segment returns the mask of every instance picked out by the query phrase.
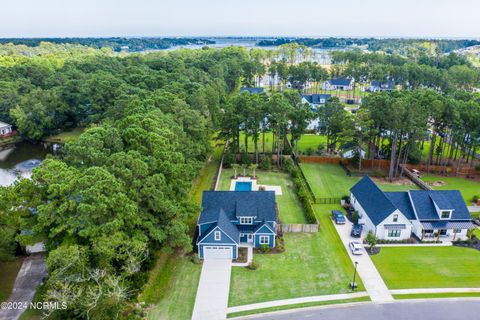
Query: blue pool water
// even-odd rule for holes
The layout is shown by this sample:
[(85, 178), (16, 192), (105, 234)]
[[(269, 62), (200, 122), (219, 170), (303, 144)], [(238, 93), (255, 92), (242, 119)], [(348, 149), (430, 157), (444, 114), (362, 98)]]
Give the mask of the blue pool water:
[(241, 182), (237, 181), (235, 184), (235, 191), (251, 191), (252, 189), (252, 182)]

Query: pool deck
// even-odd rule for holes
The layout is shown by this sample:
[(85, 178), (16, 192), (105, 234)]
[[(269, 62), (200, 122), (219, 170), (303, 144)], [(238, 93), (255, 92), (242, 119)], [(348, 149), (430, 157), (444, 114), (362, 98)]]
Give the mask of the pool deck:
[(235, 191), (235, 186), (237, 181), (240, 182), (251, 182), (252, 184), (252, 191), (258, 191), (262, 187), (267, 191), (274, 191), (276, 196), (277, 195), (282, 195), (282, 191), (281, 186), (280, 186), (258, 185), (256, 179), (252, 179), (251, 177), (237, 177), (237, 179), (231, 179), (230, 191)]

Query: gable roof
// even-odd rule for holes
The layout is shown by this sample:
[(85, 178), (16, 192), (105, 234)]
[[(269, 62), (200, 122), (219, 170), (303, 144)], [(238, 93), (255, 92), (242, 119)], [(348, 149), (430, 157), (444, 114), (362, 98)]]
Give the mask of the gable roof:
[(372, 222), (377, 225), (383, 221), (391, 214), (397, 209), (393, 204), (372, 180), (369, 176), (364, 176), (361, 180), (350, 189), (351, 192), (360, 203), (362, 207), (365, 211)]
[(343, 86), (347, 86), (351, 85), (352, 79), (346, 78), (333, 78), (329, 80), (329, 83), (332, 85)]
[(218, 218), (218, 213), (221, 208), (223, 210), (227, 218), (231, 221), (237, 219), (237, 207), (239, 212), (244, 214), (252, 212), (256, 212), (257, 216), (256, 220), (275, 221), (277, 220), (276, 212), (275, 191), (204, 191), (202, 197), (202, 210), (198, 222), (199, 224), (211, 222), (216, 222)]
[(266, 227), (271, 233), (275, 234), (275, 230), (271, 224), (271, 223), (263, 221), (262, 223), (258, 224), (254, 230), (254, 233), (256, 233), (264, 227)]
[(449, 220), (471, 220), (470, 214), (461, 194), (458, 190), (411, 190), (409, 193), (413, 207), (414, 207), (419, 220), (440, 220), (436, 209), (434, 203), (441, 209), (453, 210), (452, 214)]
[(408, 192), (384, 192), (385, 196), (390, 200), (395, 207), (397, 207), (408, 220), (415, 220), (416, 218), (415, 213), (412, 207), (409, 196), (408, 197)]
[(245, 92), (247, 92), (251, 94), (260, 94), (264, 92), (264, 89), (260, 87), (250, 87), (252, 88), (246, 87), (241, 87), (240, 89), (240, 93)]
[[(301, 96), (307, 100), (307, 102), (314, 104), (320, 104), (324, 103), (330, 99), (332, 95), (328, 94), (306, 94), (308, 95), (303, 95)], [(324, 102), (321, 102), (321, 100), (324, 100)]]
[(235, 225), (229, 220), (225, 213), (223, 209), (219, 209), (221, 210), (218, 210), (217, 221), (205, 232), (203, 234), (197, 241), (197, 243), (199, 243), (204, 239), (209, 236), (212, 231), (218, 227), (219, 228), (229, 237), (234, 241), (234, 242), (239, 243), (239, 232)]

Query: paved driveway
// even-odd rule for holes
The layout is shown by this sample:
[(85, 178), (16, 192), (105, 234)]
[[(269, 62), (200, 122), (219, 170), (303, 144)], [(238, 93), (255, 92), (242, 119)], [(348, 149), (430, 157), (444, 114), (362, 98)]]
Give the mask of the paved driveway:
[(347, 250), (352, 262), (357, 261), (358, 263), (357, 271), (361, 278), (366, 290), (369, 294), (373, 302), (384, 302), (393, 301), (393, 298), (371, 259), (364, 249), (362, 255), (353, 255), (350, 250), (348, 245), (350, 241), (354, 240), (357, 241), (361, 241), (360, 239), (351, 237), (350, 234), (352, 226), (352, 223), (347, 220), (344, 225), (334, 225), (344, 245)]
[(228, 303), (231, 270), (232, 264), (231, 260), (205, 260), (203, 264), (193, 312), (192, 319), (195, 320), (209, 320), (226, 319)]

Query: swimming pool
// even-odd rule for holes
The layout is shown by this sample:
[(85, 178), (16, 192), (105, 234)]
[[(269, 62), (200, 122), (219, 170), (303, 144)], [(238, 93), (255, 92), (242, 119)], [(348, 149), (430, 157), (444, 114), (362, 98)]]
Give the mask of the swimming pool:
[(252, 191), (252, 182), (238, 181), (235, 184), (235, 191)]

